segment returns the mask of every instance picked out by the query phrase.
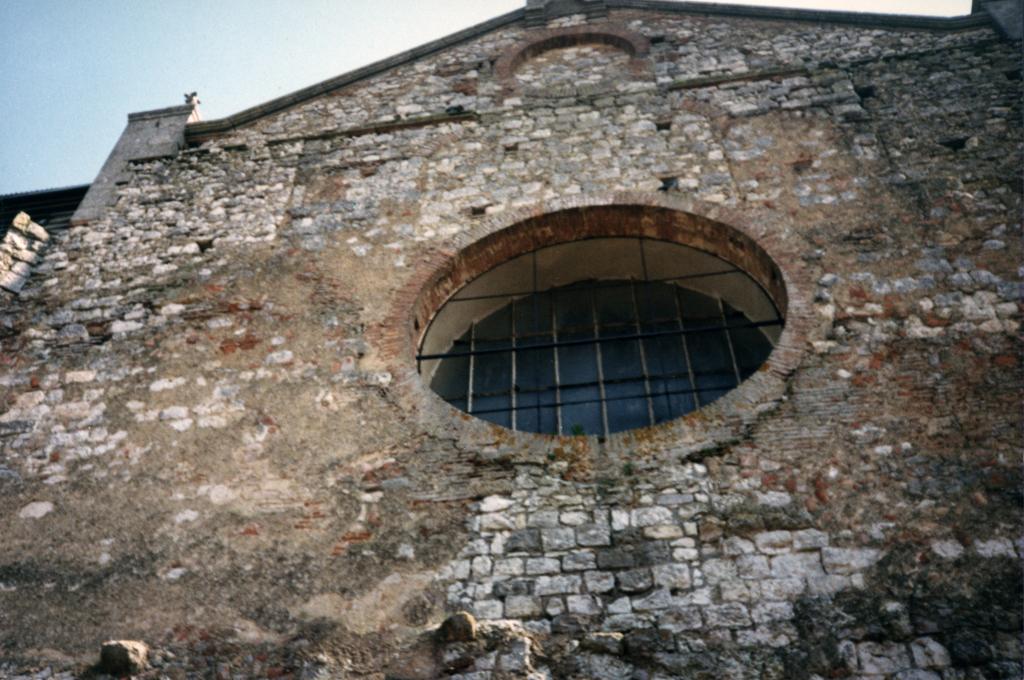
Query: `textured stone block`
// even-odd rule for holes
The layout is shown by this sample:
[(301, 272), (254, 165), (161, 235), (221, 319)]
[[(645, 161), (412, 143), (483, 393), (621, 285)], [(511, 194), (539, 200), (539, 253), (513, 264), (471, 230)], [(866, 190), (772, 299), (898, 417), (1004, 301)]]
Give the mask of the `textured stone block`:
[(832, 574), (843, 574), (847, 575), (867, 569), (880, 559), (881, 555), (880, 550), (865, 548), (859, 549), (825, 548), (820, 553), (825, 570)]
[(752, 623), (747, 607), (739, 603), (727, 603), (729, 604), (714, 605), (704, 608), (704, 615), (706, 622), (709, 627), (727, 627), (732, 628), (748, 626)]
[(103, 643), (100, 656), (100, 668), (106, 673), (117, 676), (138, 674), (148, 667), (148, 659), (149, 647), (144, 643), (139, 641), (121, 640), (112, 640)]

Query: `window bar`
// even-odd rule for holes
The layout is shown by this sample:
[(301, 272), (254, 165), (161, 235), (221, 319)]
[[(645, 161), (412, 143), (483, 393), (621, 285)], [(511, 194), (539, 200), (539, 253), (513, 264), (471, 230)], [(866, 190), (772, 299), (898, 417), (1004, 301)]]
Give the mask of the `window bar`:
[(473, 414), (473, 389), (475, 354), (475, 321), (470, 326), (470, 353), (468, 376), (467, 403), (467, 413)]
[(609, 430), (606, 399), (606, 392), (605, 388), (599, 326), (598, 322), (596, 304), (596, 296), (592, 290), (590, 293), (591, 312), (593, 327), (592, 331), (594, 338), (599, 339), (595, 344), (595, 355), (598, 377), (598, 384), (603, 435), (606, 437), (609, 436)]
[[(652, 283), (671, 283), (695, 279), (740, 274), (744, 274), (741, 269), (732, 269), (678, 276), (659, 279), (649, 279), (645, 277), (645, 281)], [(509, 296), (522, 297), (538, 291), (507, 292), (461, 297), (453, 297), (444, 304), (511, 297)], [(596, 283), (585, 286), (576, 286), (575, 290), (579, 291), (588, 290), (597, 290), (615, 287), (619, 284), (611, 283)]]
[[(531, 255), (531, 287), (532, 291), (531, 296), (533, 316), (533, 332), (535, 333), (541, 328), (539, 314), (538, 302), (539, 298), (537, 293), (538, 283), (538, 275), (537, 252), (535, 249)], [(541, 400), (539, 396), (536, 399), (536, 420), (538, 429), (541, 429), (542, 415)], [(536, 360), (529, 363), (532, 369), (533, 384), (539, 384), (538, 362)], [(558, 400), (558, 396), (556, 392), (556, 403)]]
[[(565, 383), (561, 385), (562, 389), (597, 387), (599, 381), (595, 380), (581, 382)], [(605, 378), (605, 385), (620, 385), (635, 382), (640, 376), (612, 379)], [(474, 395), (478, 401), (480, 397), (507, 396), (507, 390), (500, 389), (499, 390), (483, 391)], [(688, 378), (688, 372), (678, 372), (674, 373), (666, 373), (665, 377), (669, 379)], [(536, 394), (545, 391), (544, 387), (527, 390), (520, 390), (519, 394)], [(695, 370), (695, 376), (720, 374), (718, 372), (710, 371), (706, 373)], [(706, 388), (698, 388), (698, 391), (704, 391), (721, 390), (721, 387), (710, 387)], [(608, 401), (616, 400), (616, 397), (607, 397)], [(643, 394), (637, 394), (636, 399), (642, 398)], [(551, 406), (550, 403), (544, 406)]]
[[(650, 376), (648, 368), (643, 340), (638, 338), (637, 340), (644, 384), (644, 390), (646, 397), (649, 425), (655, 425), (653, 398), (651, 393)], [(635, 325), (637, 334), (641, 334), (642, 330), (640, 322), (639, 309), (635, 282), (631, 280), (631, 288)], [(641, 256), (642, 254), (642, 240), (641, 242)]]
[[(667, 391), (664, 394), (672, 396), (678, 395), (689, 394), (695, 395), (703, 392), (720, 392), (723, 388), (716, 386), (702, 388), (673, 390)], [(599, 398), (575, 400), (561, 402), (556, 402), (549, 406), (560, 408), (564, 406), (582, 405), (598, 403), (602, 400)], [(610, 397), (606, 401), (620, 401), (640, 398), (644, 395), (637, 394), (635, 395), (629, 395)], [(473, 415), (478, 415), (508, 411), (508, 407), (502, 407), (500, 408), (479, 410)], [(528, 406), (519, 409), (534, 408)]]
[(516, 302), (514, 297), (511, 302), (511, 317), (510, 321), (511, 329), (511, 342), (512, 350), (510, 353), (511, 357), (510, 396), (510, 403), (511, 407), (510, 416), (511, 429), (516, 432), (517, 428), (516, 416), (517, 412), (516, 390), (517, 370), (516, 333)]
[[(513, 348), (509, 347), (487, 348), (478, 350), (462, 351), (455, 351), (433, 354), (423, 354), (416, 356), (417, 360), (424, 361), (465, 356), (504, 353), (514, 351), (523, 351), (556, 347), (564, 347), (594, 344), (602, 340), (591, 338), (583, 338), (574, 340), (555, 341), (522, 347)], [(626, 335), (616, 336), (616, 340), (632, 340), (644, 338), (693, 335), (699, 334), (750, 328), (758, 328), (784, 325), (782, 319), (775, 319), (766, 321), (743, 323), (724, 326), (719, 325), (701, 328), (643, 332), (639, 334), (633, 333)]]
[(559, 345), (557, 328), (556, 307), (556, 291), (552, 288), (551, 295), (551, 310), (550, 314), (553, 345), (552, 349), (553, 355), (554, 382), (555, 394), (556, 434), (561, 435), (563, 432), (563, 428), (561, 406), (561, 396), (559, 362), (558, 349)]
[[(701, 405), (697, 386), (686, 337), (685, 328), (681, 299), (681, 295), (682, 289), (676, 287), (675, 300), (677, 312), (677, 323), (679, 328), (684, 357), (686, 362), (694, 401), (695, 410), (700, 409)], [(671, 404), (668, 411), (672, 413)]]
[(720, 296), (717, 300), (720, 313), (720, 318), (725, 329), (724, 334), (725, 334), (736, 381), (737, 387), (742, 382), (740, 371), (736, 357), (730, 330), (728, 328), (728, 321), (725, 314), (724, 304)]

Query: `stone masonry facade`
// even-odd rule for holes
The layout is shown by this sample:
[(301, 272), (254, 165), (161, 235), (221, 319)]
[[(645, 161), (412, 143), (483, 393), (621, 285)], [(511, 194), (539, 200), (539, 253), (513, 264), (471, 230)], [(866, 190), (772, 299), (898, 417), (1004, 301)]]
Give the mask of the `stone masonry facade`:
[[(119, 150), (116, 173), (74, 228), (48, 233), (21, 215), (10, 232), (0, 317), (0, 678), (71, 678), (92, 674), (104, 639), (143, 640), (150, 652), (140, 677), (457, 678), (973, 680), (1022, 677), (1021, 506), (1021, 47), (981, 14), (945, 21), (693, 9), (683, 3), (541, 2), (350, 81), (222, 124), (173, 107), (182, 138), (162, 139), (159, 156)], [(762, 249), (780, 273), (787, 329), (765, 368), (721, 401), (670, 423), (602, 438), (515, 433), (452, 409), (418, 375), (414, 352), (422, 325), (453, 286), (532, 239), (601, 229), (721, 239), (738, 253)]]

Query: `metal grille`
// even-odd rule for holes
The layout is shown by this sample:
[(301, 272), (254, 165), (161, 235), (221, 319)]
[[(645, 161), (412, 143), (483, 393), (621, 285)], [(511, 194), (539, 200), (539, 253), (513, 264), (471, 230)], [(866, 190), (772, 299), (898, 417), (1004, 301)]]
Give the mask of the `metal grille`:
[(433, 361), (431, 387), (449, 403), (473, 415), (515, 430), (568, 435), (591, 434), (606, 435), (673, 419), (704, 406), (728, 392), (759, 368), (773, 347), (764, 329), (780, 329), (783, 323), (776, 310), (770, 319), (755, 322), (718, 297), (684, 287), (687, 279), (702, 278), (705, 292), (711, 279), (724, 287), (738, 277), (756, 286), (744, 272), (733, 267), (693, 275), (658, 279), (586, 280), (537, 292), (536, 257), (533, 253), (534, 290), (452, 298), (448, 306), (488, 299), (505, 304), (475, 321), (444, 352), (419, 354), (420, 365)]

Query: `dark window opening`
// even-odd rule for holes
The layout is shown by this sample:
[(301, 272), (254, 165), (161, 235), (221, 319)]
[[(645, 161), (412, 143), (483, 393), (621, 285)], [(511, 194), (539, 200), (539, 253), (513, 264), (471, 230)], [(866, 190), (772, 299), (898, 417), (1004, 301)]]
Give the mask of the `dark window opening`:
[[(431, 324), (417, 360), (432, 389), (451, 405), (478, 418), (515, 430), (550, 434), (602, 436), (673, 420), (720, 399), (757, 371), (765, 362), (784, 323), (774, 305), (760, 287), (742, 271), (702, 251), (666, 244), (645, 253), (642, 239), (599, 239), (628, 259), (630, 244), (640, 244), (638, 277), (590, 278), (544, 288), (538, 287), (538, 262), (537, 251), (498, 266), (476, 280), (479, 295), (468, 286), (447, 302)], [(559, 268), (548, 280), (566, 279), (560, 270), (568, 265), (585, 270), (597, 251), (569, 250), (574, 244), (563, 244), (564, 256), (547, 258)], [(684, 262), (680, 275), (663, 278), (649, 276), (648, 261), (660, 266), (674, 258)], [(455, 339), (431, 338), (432, 333), (444, 334), (454, 329)]]

